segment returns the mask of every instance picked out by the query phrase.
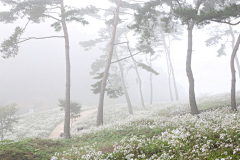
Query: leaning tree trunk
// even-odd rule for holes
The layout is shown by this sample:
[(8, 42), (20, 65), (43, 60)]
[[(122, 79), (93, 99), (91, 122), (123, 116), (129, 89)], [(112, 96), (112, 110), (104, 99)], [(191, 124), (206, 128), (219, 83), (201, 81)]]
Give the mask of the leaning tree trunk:
[[(232, 50), (234, 50), (235, 42), (235, 36), (233, 32), (232, 27), (233, 26), (229, 25), (230, 32), (232, 39)], [(240, 66), (239, 61), (237, 55), (235, 56), (235, 60), (236, 66), (237, 64), (239, 79), (240, 77)]]
[(122, 84), (124, 92), (125, 97), (128, 105), (129, 114), (133, 114), (132, 106), (129, 96), (125, 83), (124, 76), (123, 68), (121, 62), (119, 60), (117, 53), (115, 52), (116, 57), (118, 61), (118, 63), (120, 70)]
[(105, 69), (101, 86), (100, 96), (99, 101), (98, 109), (97, 122), (97, 126), (103, 125), (103, 109), (104, 97), (106, 84), (108, 77), (108, 75), (110, 67), (113, 54), (115, 39), (117, 26), (118, 24), (119, 9), (120, 9), (121, 0), (119, 0), (117, 5), (117, 9), (115, 13), (114, 23), (113, 28), (111, 39), (110, 46), (109, 55), (107, 61), (107, 63)]
[(128, 43), (127, 44), (129, 52), (131, 56), (132, 61), (133, 59), (134, 64), (134, 68), (136, 72), (139, 82), (139, 88), (141, 99), (142, 107), (145, 107), (143, 96), (142, 91), (142, 83), (138, 70), (137, 65), (135, 59), (134, 59), (131, 51), (129, 45), (129, 41), (126, 35), (125, 36), (126, 38)]
[(61, 21), (64, 33), (65, 43), (65, 50), (66, 68), (66, 83), (65, 100), (65, 111), (64, 128), (64, 134), (65, 138), (70, 138), (70, 60), (69, 53), (70, 49), (69, 44), (69, 39), (68, 32), (66, 24), (64, 15), (65, 11), (64, 4), (63, 0), (60, 0), (61, 7), (61, 11), (62, 17)]
[(189, 103), (190, 101), (191, 114), (199, 114), (198, 108), (196, 103), (194, 87), (194, 80), (192, 71), (191, 66), (192, 50), (192, 39), (193, 35), (192, 37), (193, 28), (195, 23), (194, 19), (193, 22), (192, 20), (188, 26), (188, 48), (187, 52), (186, 69), (187, 75), (189, 83)]
[(240, 41), (240, 34), (239, 36), (235, 46), (231, 56), (231, 60), (230, 63), (232, 76), (231, 91), (231, 105), (232, 111), (237, 111), (236, 102), (235, 90), (237, 89), (235, 89), (236, 85), (235, 87), (236, 83), (236, 78), (235, 73), (234, 62), (235, 56), (236, 56)]

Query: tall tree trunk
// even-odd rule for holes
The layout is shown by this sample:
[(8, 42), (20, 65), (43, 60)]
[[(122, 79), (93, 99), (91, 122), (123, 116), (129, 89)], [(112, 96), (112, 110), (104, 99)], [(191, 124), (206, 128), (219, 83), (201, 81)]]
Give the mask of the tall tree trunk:
[(60, 0), (61, 7), (61, 11), (62, 17), (61, 21), (64, 33), (65, 43), (65, 51), (66, 69), (66, 83), (65, 100), (65, 112), (64, 129), (64, 134), (65, 138), (70, 138), (70, 58), (69, 54), (70, 50), (69, 43), (69, 39), (67, 27), (66, 25), (64, 13), (65, 13), (64, 3), (63, 0)]
[(231, 60), (230, 63), (232, 76), (231, 91), (231, 105), (232, 111), (237, 111), (236, 102), (235, 92), (236, 88), (235, 90), (236, 80), (235, 71), (234, 64), (234, 60), (238, 50), (240, 41), (240, 33), (239, 36), (233, 51), (231, 56)]
[[(152, 104), (153, 96), (153, 91), (152, 78), (152, 73), (150, 73), (150, 80), (149, 78), (150, 82), (150, 104)], [(151, 68), (152, 68), (152, 61), (151, 56), (150, 54), (149, 63), (146, 55), (146, 61)]]
[[(233, 26), (229, 25), (230, 32), (232, 39), (232, 50), (234, 50), (235, 42), (235, 36), (233, 32), (232, 27)], [(239, 79), (240, 77), (240, 66), (239, 61), (237, 55), (235, 57), (235, 63), (237, 64)]]
[(192, 37), (193, 37), (192, 35), (193, 29), (195, 22), (193, 19), (188, 26), (188, 48), (187, 53), (186, 66), (186, 70), (189, 83), (189, 99), (191, 111), (191, 114), (199, 114), (198, 108), (196, 103), (194, 87), (194, 80), (192, 71), (191, 66), (192, 50)]
[(102, 82), (101, 87), (99, 102), (98, 109), (97, 122), (97, 126), (103, 125), (103, 109), (104, 97), (106, 84), (108, 77), (108, 75), (110, 67), (113, 54), (115, 39), (116, 33), (118, 22), (119, 11), (121, 3), (121, 0), (119, 0), (117, 6), (117, 10), (115, 11), (115, 15), (113, 29), (111, 38), (109, 54), (107, 61), (106, 68), (105, 66), (105, 71), (104, 73)]
[[(123, 88), (125, 97), (128, 105), (128, 108), (129, 114), (133, 114), (132, 106), (129, 96), (125, 83), (124, 74), (122, 65), (120, 61), (118, 61), (119, 69), (120, 67), (121, 79)], [(119, 60), (119, 58), (116, 52), (115, 53), (117, 60)]]
[[(167, 61), (168, 65), (168, 69), (171, 70), (171, 74), (169, 74), (169, 79), (172, 73), (173, 79), (173, 83), (175, 92), (176, 100), (178, 101), (179, 99), (177, 87), (175, 77), (174, 69), (171, 61), (170, 50), (170, 46), (168, 47), (166, 42), (164, 33), (162, 33), (163, 38), (163, 42), (166, 54)], [(170, 90), (170, 93), (171, 97), (172, 97), (172, 91)], [(169, 90), (170, 88), (171, 89), (171, 86), (169, 86)], [(170, 79), (169, 82), (170, 84)], [(172, 99), (173, 99), (173, 98), (170, 98)]]

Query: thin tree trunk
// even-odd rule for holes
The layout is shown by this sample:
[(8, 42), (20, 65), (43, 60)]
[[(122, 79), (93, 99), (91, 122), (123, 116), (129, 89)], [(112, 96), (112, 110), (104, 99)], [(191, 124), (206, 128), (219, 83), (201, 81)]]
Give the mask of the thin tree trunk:
[(193, 28), (195, 23), (194, 19), (193, 21), (191, 21), (188, 27), (188, 48), (187, 52), (186, 69), (187, 75), (189, 83), (189, 99), (191, 111), (191, 114), (199, 114), (198, 108), (196, 103), (194, 87), (194, 80), (192, 71), (191, 66), (192, 50), (192, 39), (193, 35), (192, 37)]
[[(232, 39), (232, 50), (234, 50), (235, 42), (235, 36), (233, 32), (232, 27), (233, 26), (229, 25), (230, 32)], [(239, 79), (240, 77), (240, 66), (239, 61), (237, 55), (235, 57), (235, 63), (237, 64)]]
[(126, 35), (125, 36), (126, 38), (128, 43), (127, 44), (129, 52), (131, 56), (132, 61), (133, 59), (134, 64), (134, 68), (136, 72), (139, 82), (139, 88), (141, 99), (142, 107), (145, 107), (143, 96), (142, 91), (142, 83), (138, 70), (135, 59), (134, 59), (131, 51), (129, 45), (129, 41)]
[[(150, 104), (152, 104), (153, 96), (153, 91), (152, 78), (152, 73), (150, 73), (150, 80), (149, 78), (150, 82)], [(151, 54), (150, 57), (149, 61), (148, 63), (147, 56), (146, 54), (146, 61), (151, 68), (152, 68), (152, 63)]]
[(152, 73), (150, 73), (150, 104), (152, 104), (153, 98), (153, 90), (152, 77)]
[(236, 102), (235, 90), (237, 89), (235, 87), (236, 83), (236, 78), (235, 73), (234, 60), (238, 50), (240, 41), (240, 34), (239, 36), (235, 46), (231, 56), (231, 60), (230, 63), (232, 76), (231, 91), (231, 105), (232, 111), (237, 111)]
[[(170, 46), (168, 47), (166, 43), (165, 36), (162, 32), (163, 40), (163, 42), (167, 58), (167, 60), (168, 64), (169, 62), (168, 67), (171, 71), (172, 76), (173, 76), (173, 83), (175, 92), (176, 100), (178, 101), (179, 99), (177, 87), (175, 77), (174, 69), (171, 61), (170, 50)], [(170, 89), (170, 94), (172, 94), (172, 92)], [(171, 75), (169, 75), (169, 79), (170, 77)], [(171, 88), (171, 86), (168, 87)], [(170, 96), (172, 97), (172, 95)], [(170, 98), (172, 99), (174, 98)]]
[(136, 72), (138, 78), (139, 84), (139, 88), (141, 100), (142, 107), (145, 107), (143, 96), (142, 91), (142, 83), (138, 70), (136, 63), (131, 53), (131, 57), (134, 63), (134, 68)]
[(122, 0), (119, 0), (117, 5), (117, 9), (115, 13), (114, 23), (113, 28), (111, 40), (110, 45), (109, 55), (107, 61), (106, 68), (105, 66), (105, 71), (104, 73), (102, 82), (101, 87), (99, 102), (98, 109), (97, 122), (97, 126), (103, 125), (103, 109), (104, 97), (106, 84), (108, 77), (108, 75), (111, 63), (114, 47), (116, 32), (117, 27), (118, 23), (118, 19), (119, 12), (121, 1)]
[(171, 87), (171, 68), (169, 63), (170, 63), (168, 54), (169, 54), (168, 48), (166, 43), (164, 34), (162, 33), (163, 38), (163, 42), (166, 55), (167, 64), (168, 72), (168, 82), (169, 90), (171, 101), (173, 101), (173, 97)]
[(175, 91), (176, 100), (178, 101), (179, 99), (178, 92), (176, 84), (175, 75), (173, 66), (171, 61), (170, 52), (170, 47), (169, 49), (168, 52), (169, 50), (168, 57), (170, 66), (173, 78), (174, 89)]
[(70, 53), (69, 39), (68, 32), (66, 24), (64, 15), (65, 11), (64, 4), (63, 0), (60, 0), (61, 8), (62, 19), (61, 21), (64, 33), (65, 43), (65, 51), (66, 69), (66, 83), (65, 100), (65, 112), (64, 129), (64, 134), (65, 138), (70, 138), (70, 58), (69, 51)]
[[(133, 114), (132, 106), (129, 96), (125, 83), (124, 76), (123, 68), (121, 63), (122, 62), (118, 61), (119, 68), (120, 68), (121, 78), (123, 88), (125, 97), (128, 105), (128, 108), (129, 114)], [(115, 51), (115, 53), (117, 60), (119, 60), (117, 53)]]
[[(4, 135), (3, 136), (4, 132), (3, 134), (4, 130), (4, 128), (1, 132), (1, 141), (3, 141)], [(3, 128), (3, 120), (1, 120), (1, 128)]]

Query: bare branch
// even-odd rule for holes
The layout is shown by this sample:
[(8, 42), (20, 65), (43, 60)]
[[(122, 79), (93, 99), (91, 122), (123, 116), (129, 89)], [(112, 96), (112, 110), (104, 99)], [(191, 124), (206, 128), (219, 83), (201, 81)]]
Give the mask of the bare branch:
[(121, 59), (113, 62), (111, 64), (121, 61), (125, 59), (130, 58), (140, 53), (142, 53), (142, 51), (138, 52), (132, 55)]
[(123, 44), (126, 43), (130, 43), (128, 42), (123, 42), (114, 44), (115, 45)]
[(59, 19), (49, 15), (43, 14), (44, 16), (54, 19), (58, 21), (62, 21)]
[(231, 25), (236, 25), (240, 24), (240, 21), (236, 23), (232, 23), (224, 21), (216, 20), (209, 20), (215, 22), (228, 24)]
[(47, 37), (33, 37), (23, 38), (21, 39), (25, 39), (24, 40), (17, 42), (19, 43), (17, 44), (22, 43), (29, 40), (36, 39), (43, 39), (56, 38), (64, 38), (64, 36), (51, 36)]
[(31, 20), (28, 20), (28, 21), (25, 26), (22, 30), (22, 32), (26, 29), (28, 25)]

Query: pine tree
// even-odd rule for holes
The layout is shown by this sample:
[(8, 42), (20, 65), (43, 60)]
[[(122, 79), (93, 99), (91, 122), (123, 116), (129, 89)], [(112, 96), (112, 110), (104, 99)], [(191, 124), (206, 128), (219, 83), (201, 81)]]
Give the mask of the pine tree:
[[(64, 5), (64, 0), (26, 0), (22, 1), (12, 0), (0, 0), (3, 4), (9, 6), (11, 10), (4, 12), (0, 12), (0, 22), (8, 23), (12, 23), (18, 19), (27, 19), (28, 21), (24, 28), (16, 27), (15, 32), (11, 35), (9, 39), (3, 41), (1, 45), (0, 52), (4, 54), (3, 57), (6, 58), (14, 57), (18, 54), (19, 48), (19, 44), (33, 39), (63, 38), (65, 42), (65, 49), (66, 71), (66, 76), (65, 105), (65, 113), (64, 130), (64, 134), (65, 138), (70, 138), (70, 53), (69, 38), (67, 26), (67, 23), (73, 22), (77, 22), (83, 25), (89, 24), (83, 17), (86, 14), (94, 14), (96, 11), (95, 7), (91, 6), (84, 9), (80, 8), (72, 7)], [(32, 23), (36, 23), (38, 24), (45, 21), (48, 18), (54, 20), (54, 23), (50, 26), (55, 29), (56, 32), (63, 30), (63, 36), (36, 37), (31, 37), (22, 39), (21, 37), (28, 26)]]
[[(217, 3), (214, 1), (213, 3), (216, 5), (211, 5), (215, 7), (213, 7), (206, 11), (207, 10), (201, 10), (200, 15), (198, 15), (198, 19), (197, 21), (198, 25), (204, 25), (208, 24), (212, 22), (222, 23), (230, 25), (236, 25), (240, 24), (240, 20), (238, 18), (240, 15), (240, 5), (235, 3), (229, 3), (229, 5), (226, 1), (222, 1), (222, 4)], [(240, 40), (240, 33), (237, 41), (234, 47), (232, 52), (231, 57), (230, 63), (232, 76), (231, 85), (231, 107), (233, 111), (236, 111), (237, 110), (236, 103), (236, 98), (235, 94), (236, 90), (236, 77), (235, 73), (234, 60), (236, 56), (237, 51), (239, 46)], [(232, 21), (236, 21), (237, 19), (237, 23)]]

